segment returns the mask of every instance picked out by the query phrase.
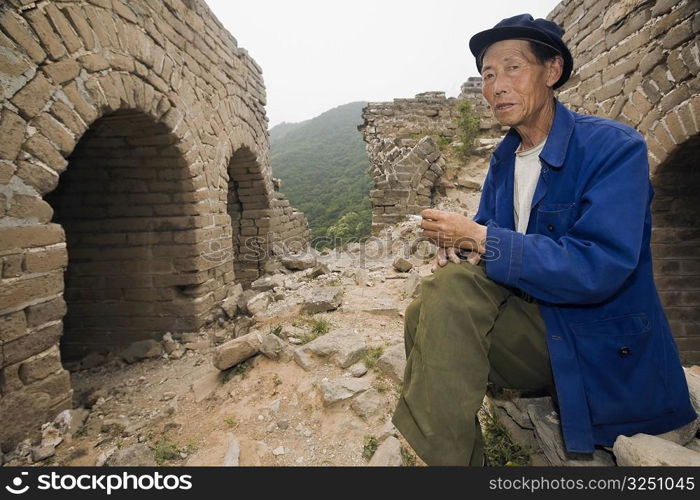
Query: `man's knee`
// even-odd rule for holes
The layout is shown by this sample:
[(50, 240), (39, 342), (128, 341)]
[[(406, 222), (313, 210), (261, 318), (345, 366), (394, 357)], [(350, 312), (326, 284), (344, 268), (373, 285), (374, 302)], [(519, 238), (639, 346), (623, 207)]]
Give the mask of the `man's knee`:
[(460, 287), (467, 286), (471, 283), (475, 283), (476, 280), (485, 278), (485, 274), (482, 267), (470, 263), (462, 262), (460, 264), (449, 262), (446, 265), (438, 269), (431, 275), (425, 278), (421, 285), (422, 289), (434, 293), (442, 293), (454, 287), (458, 281)]

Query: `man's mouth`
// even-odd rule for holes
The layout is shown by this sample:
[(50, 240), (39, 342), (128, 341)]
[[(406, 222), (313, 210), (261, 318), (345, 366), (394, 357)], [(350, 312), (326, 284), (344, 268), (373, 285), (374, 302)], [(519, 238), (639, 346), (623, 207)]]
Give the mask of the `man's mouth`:
[(500, 103), (495, 106), (495, 111), (504, 111), (508, 110), (514, 106), (514, 104), (510, 103)]

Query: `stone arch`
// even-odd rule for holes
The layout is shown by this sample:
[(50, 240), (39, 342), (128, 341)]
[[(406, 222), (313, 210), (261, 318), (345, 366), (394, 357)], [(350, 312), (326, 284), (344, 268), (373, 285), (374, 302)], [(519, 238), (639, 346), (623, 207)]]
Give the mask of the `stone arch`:
[[(155, 190), (121, 192), (132, 200), (154, 195), (146, 205), (110, 208), (115, 213), (122, 209), (135, 218), (150, 219), (142, 233), (172, 234), (172, 242), (149, 243), (151, 262), (165, 267), (152, 270), (153, 287), (134, 287), (144, 302), (149, 295), (164, 303), (152, 310), (150, 334), (165, 328), (167, 320), (172, 330), (195, 330), (216, 317), (221, 303), (235, 287), (230, 239), (230, 220), (225, 208), (225, 187), (219, 180), (227, 168), (226, 151), (243, 136), (264, 157), (269, 149), (264, 89), (260, 67), (221, 25), (202, 0), (152, 2), (148, 0), (77, 1), (73, 2), (8, 0), (0, 5), (0, 89), (0, 263), (0, 412), (7, 424), (0, 432), (0, 444), (4, 451), (59, 411), (71, 406), (70, 378), (62, 366), (59, 347), (65, 311), (63, 270), (71, 265), (64, 227), (51, 222), (54, 208), (43, 197), (58, 188), (48, 199), (57, 205), (56, 216), (63, 217), (71, 210), (60, 203), (61, 182), (75, 176), (101, 190), (101, 180), (87, 178), (101, 170), (76, 168), (100, 142), (120, 142), (107, 133), (109, 122), (131, 132), (120, 140), (141, 145), (131, 146), (127, 156), (103, 158), (101, 171), (116, 172), (118, 159), (128, 157), (145, 162), (150, 150), (167, 149), (177, 165), (143, 168), (144, 175), (171, 175), (175, 178), (156, 180), (180, 185), (169, 194), (169, 203), (158, 203)], [(292, 225), (273, 218), (272, 229), (277, 233), (309, 234), (305, 219), (300, 214)], [(271, 191), (270, 170), (263, 161), (265, 190)], [(103, 254), (118, 255), (118, 241)], [(134, 263), (134, 275), (143, 278), (144, 270)], [(69, 223), (68, 248), (76, 228)], [(148, 144), (149, 140), (173, 141), (168, 144)], [(135, 333), (120, 338), (139, 338)], [(141, 127), (141, 139), (134, 131)]]
[(190, 171), (179, 147), (179, 141), (162, 122), (157, 122), (143, 111), (125, 109), (103, 116), (94, 122), (68, 157), (68, 168), (61, 175), (57, 188), (44, 198), (54, 207), (53, 221), (61, 225), (65, 231), (68, 254), (64, 298), (68, 304), (61, 341), (61, 353), (64, 360), (77, 358), (92, 350), (109, 350), (146, 338), (159, 338), (166, 332), (188, 331), (197, 327), (197, 301), (192, 300), (190, 284), (180, 282), (179, 273), (196, 268), (194, 257), (204, 254), (202, 246), (195, 245), (193, 235), (201, 209), (195, 202), (194, 174)]
[(258, 278), (262, 274), (269, 247), (269, 230), (271, 225), (270, 188), (266, 185), (263, 170), (257, 154), (248, 146), (241, 146), (231, 155), (228, 171), (227, 211), (231, 219), (231, 237), (235, 255), (234, 270), (239, 281), (246, 285)]
[(700, 150), (700, 135), (696, 134), (676, 149), (658, 169), (652, 179), (655, 191), (653, 206), (653, 221), (652, 252), (654, 259), (655, 278), (660, 296), (680, 350), (682, 361), (689, 364), (697, 363), (700, 358), (700, 230), (697, 223), (700, 218), (700, 200), (697, 195), (700, 185), (700, 171), (695, 168)]

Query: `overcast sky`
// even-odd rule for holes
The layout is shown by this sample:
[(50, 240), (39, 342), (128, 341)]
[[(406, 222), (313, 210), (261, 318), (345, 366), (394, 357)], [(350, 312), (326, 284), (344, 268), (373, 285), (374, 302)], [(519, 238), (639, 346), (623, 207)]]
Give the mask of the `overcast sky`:
[(478, 76), (474, 60), (468, 49), (468, 40), (473, 34), (491, 27), (503, 18), (527, 12), (536, 17), (545, 17), (559, 2), (555, 0), (431, 0), (354, 0), (350, 1), (316, 0), (206, 0), (212, 11), (262, 68), (267, 92), (267, 113), (271, 127), (281, 122), (299, 122), (313, 117), (336, 106), (355, 101), (386, 101), (398, 97), (412, 97), (419, 92), (439, 90), (456, 97), (462, 83), (470, 76)]

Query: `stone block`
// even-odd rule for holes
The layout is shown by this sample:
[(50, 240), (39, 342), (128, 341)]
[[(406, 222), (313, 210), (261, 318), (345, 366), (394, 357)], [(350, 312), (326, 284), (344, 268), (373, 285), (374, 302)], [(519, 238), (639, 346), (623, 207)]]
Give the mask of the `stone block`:
[(45, 60), (47, 54), (35, 38), (32, 31), (23, 19), (11, 10), (3, 13), (3, 16), (0, 16), (0, 24), (7, 34), (19, 44), (29, 55), (35, 63), (40, 64)]
[(13, 97), (11, 101), (19, 110), (21, 115), (26, 119), (30, 119), (36, 115), (43, 108), (53, 91), (54, 87), (45, 76), (43, 72), (37, 72), (33, 79)]
[(7, 108), (3, 108), (0, 117), (0, 134), (3, 138), (0, 142), (0, 158), (11, 160), (15, 159), (20, 150), (25, 133), (26, 127), (26, 122), (19, 116)]
[(62, 84), (77, 77), (80, 72), (80, 66), (75, 60), (65, 60), (43, 66), (43, 70), (52, 81), (56, 84)]

